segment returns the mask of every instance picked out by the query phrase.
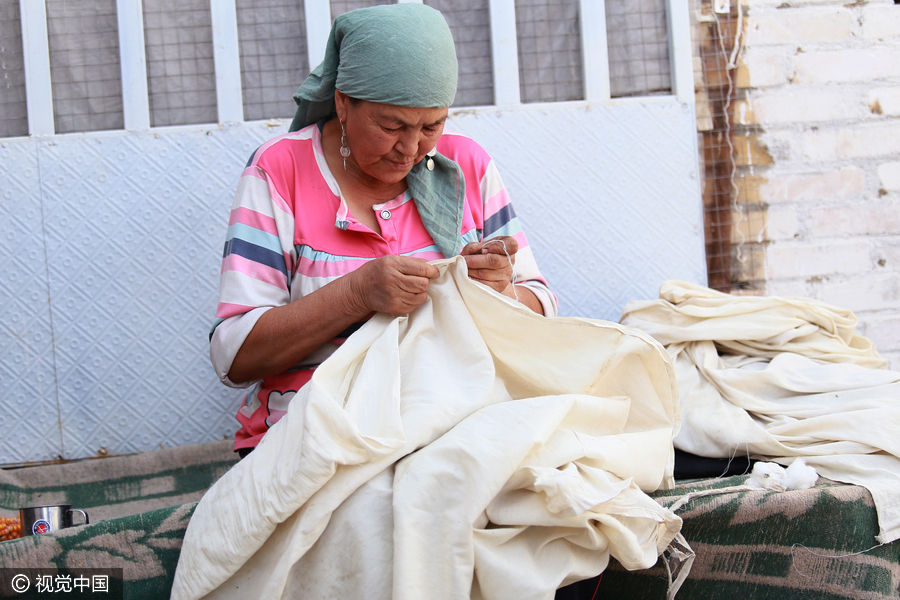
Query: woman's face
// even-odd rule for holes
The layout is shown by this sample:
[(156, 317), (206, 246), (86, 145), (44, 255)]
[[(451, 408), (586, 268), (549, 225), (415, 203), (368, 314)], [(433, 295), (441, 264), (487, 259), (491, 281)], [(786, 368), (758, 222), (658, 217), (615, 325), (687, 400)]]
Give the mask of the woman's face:
[(347, 140), (351, 153), (347, 160), (348, 169), (353, 165), (363, 175), (382, 183), (392, 184), (403, 180), (415, 164), (422, 160), (426, 154), (434, 148), (443, 131), (444, 124), (448, 114), (448, 108), (410, 108), (365, 101), (351, 102), (347, 96), (338, 91), (336, 95), (336, 103), (339, 117), (343, 117)]

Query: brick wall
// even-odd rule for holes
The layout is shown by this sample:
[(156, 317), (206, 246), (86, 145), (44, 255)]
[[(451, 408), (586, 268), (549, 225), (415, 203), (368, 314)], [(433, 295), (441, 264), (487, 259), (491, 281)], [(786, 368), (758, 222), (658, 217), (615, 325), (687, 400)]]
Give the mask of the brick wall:
[(900, 5), (890, 0), (861, 0), (852, 4), (844, 0), (745, 0), (743, 52), (737, 78), (747, 92), (734, 111), (736, 123), (755, 129), (770, 162), (759, 167), (759, 198), (765, 207), (765, 294), (812, 297), (854, 311), (860, 320), (860, 333), (872, 339), (893, 370), (900, 370)]

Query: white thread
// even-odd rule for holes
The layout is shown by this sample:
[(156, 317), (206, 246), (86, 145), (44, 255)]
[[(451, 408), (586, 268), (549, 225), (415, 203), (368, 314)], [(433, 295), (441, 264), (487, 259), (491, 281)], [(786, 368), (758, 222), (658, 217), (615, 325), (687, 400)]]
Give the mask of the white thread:
[(667, 507), (670, 511), (674, 512), (683, 507), (686, 503), (695, 498), (707, 496), (746, 491), (759, 491), (759, 488), (754, 488), (748, 485), (741, 485), (737, 486), (732, 486), (724, 488), (717, 488), (705, 490), (700, 490), (688, 493), (682, 496), (656, 498), (661, 505), (664, 501), (671, 500), (676, 500), (673, 504)]
[[(679, 532), (664, 551), (662, 558), (667, 574), (668, 584), (666, 600), (674, 600), (677, 593), (690, 572), (696, 555), (689, 545), (683, 534)], [(675, 565), (674, 574), (672, 566), (673, 562)]]
[(739, 446), (735, 446), (735, 448), (733, 452), (729, 458), (727, 463), (723, 471), (716, 479), (720, 479), (724, 477), (727, 473), (729, 469), (731, 464), (736, 456), (736, 453)]
[[(723, 472), (717, 477), (714, 479), (720, 479), (724, 477), (727, 473), (729, 469), (731, 464), (736, 456), (739, 445), (736, 445), (732, 454), (727, 463)], [(748, 464), (744, 471), (741, 475), (746, 475), (750, 469), (750, 463), (749, 446), (745, 444), (746, 452), (746, 456), (748, 460)]]
[(505, 241), (501, 238), (496, 238), (486, 241), (482, 247), (482, 251), (490, 242), (499, 242), (502, 244), (504, 252), (509, 262), (512, 272), (511, 284), (513, 289), (515, 300), (519, 302), (519, 299), (516, 288), (515, 282), (517, 278), (515, 269), (515, 265), (511, 258), (506, 246)]
[(828, 554), (818, 553), (799, 543), (792, 544), (791, 550), (792, 556), (794, 548), (798, 546), (804, 549), (808, 552), (819, 557), (832, 558), (845, 558), (864, 554), (869, 552), (882, 546), (888, 545), (888, 543), (882, 543), (861, 551), (847, 554), (834, 554), (836, 555)]
[[(888, 545), (888, 543), (882, 543), (865, 550), (853, 553), (836, 555), (818, 553), (811, 550), (802, 544), (796, 543), (791, 546), (791, 555), (794, 560), (794, 549), (798, 546), (804, 549), (811, 554), (821, 557), (828, 558), (845, 558), (865, 554), (882, 546)], [(804, 573), (797, 568), (796, 561), (792, 560), (792, 568), (800, 575), (807, 578), (811, 575)]]
[[(737, 260), (742, 263), (746, 262), (747, 258), (742, 252), (746, 237), (739, 226), (745, 219), (744, 207), (739, 204), (740, 190), (735, 181), (736, 162), (734, 145), (731, 134), (732, 125), (729, 110), (731, 103), (731, 96), (734, 89), (734, 82), (731, 74), (736, 68), (743, 50), (742, 31), (743, 27), (742, 6), (740, 0), (737, 2), (738, 16), (732, 52), (729, 57), (725, 47), (722, 26), (717, 15), (713, 12), (720, 49), (723, 57), (727, 57), (725, 76), (728, 83), (725, 103), (723, 108), (726, 124), (725, 138), (729, 151), (730, 167), (729, 182), (733, 192), (732, 208), (738, 215), (736, 222), (731, 225), (739, 237), (739, 241), (735, 248)], [(748, 147), (747, 152), (750, 152), (748, 137), (747, 143)]]

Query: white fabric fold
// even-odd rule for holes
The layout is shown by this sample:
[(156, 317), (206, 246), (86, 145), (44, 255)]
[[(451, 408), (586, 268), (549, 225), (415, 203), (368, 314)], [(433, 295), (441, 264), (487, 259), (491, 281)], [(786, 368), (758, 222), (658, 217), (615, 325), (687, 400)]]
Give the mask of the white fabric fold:
[(295, 395), (285, 416), (268, 432), (260, 445), (213, 486), (198, 505), (186, 533), (172, 591), (172, 599), (263, 597), (267, 598), (551, 598), (556, 587), (601, 573), (612, 555), (629, 569), (649, 568), (680, 529), (681, 519), (645, 494), (672, 485), (673, 447), (681, 418), (674, 373), (664, 349), (646, 334), (611, 323), (568, 318), (546, 319), (468, 279), (463, 258), (436, 261), (442, 275), (430, 285), (428, 301), (407, 317), (375, 316), (317, 369), (311, 381)]
[(889, 371), (869, 340), (855, 333), (856, 317), (850, 312), (817, 301), (794, 298), (733, 296), (684, 282), (667, 282), (660, 289), (660, 300), (632, 302), (625, 307), (621, 323), (648, 332), (665, 345), (674, 362), (682, 404), (683, 424), (674, 446), (700, 456), (727, 458), (743, 454), (788, 465), (801, 456), (825, 478), (867, 487), (874, 499), (880, 525), (879, 542), (885, 543), (900, 539), (900, 372)]

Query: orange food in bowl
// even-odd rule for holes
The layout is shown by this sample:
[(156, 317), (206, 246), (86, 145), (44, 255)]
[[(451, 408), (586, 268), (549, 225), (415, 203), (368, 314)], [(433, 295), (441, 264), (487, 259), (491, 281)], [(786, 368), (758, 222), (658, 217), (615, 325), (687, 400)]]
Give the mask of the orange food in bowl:
[(21, 537), (21, 526), (18, 517), (0, 517), (0, 541), (5, 541), (15, 539)]

